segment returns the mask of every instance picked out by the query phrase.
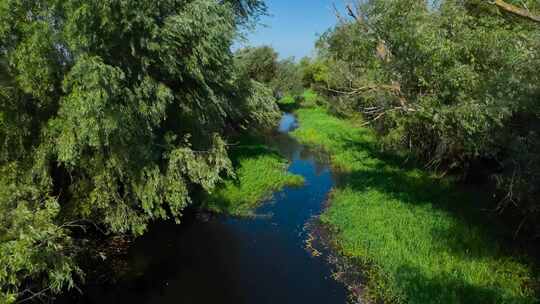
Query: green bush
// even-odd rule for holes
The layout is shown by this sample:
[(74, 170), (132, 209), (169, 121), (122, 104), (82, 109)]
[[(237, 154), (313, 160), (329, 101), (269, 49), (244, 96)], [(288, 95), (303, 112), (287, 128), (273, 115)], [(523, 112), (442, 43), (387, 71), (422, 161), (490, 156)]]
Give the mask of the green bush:
[[(358, 6), (359, 19), (341, 24), (327, 32), (318, 43), (319, 62), (324, 62), (328, 69), (323, 86), (318, 87), (320, 93), (325, 94), (336, 111), (341, 113), (360, 112), (377, 132), (383, 148), (398, 151), (407, 150), (415, 157), (424, 161), (428, 167), (445, 172), (456, 173), (469, 180), (496, 180), (500, 190), (495, 193), (494, 203), (499, 211), (508, 209), (506, 214), (519, 214), (514, 229), (522, 231), (532, 225), (520, 225), (523, 219), (529, 224), (540, 226), (538, 202), (540, 170), (539, 148), (540, 98), (540, 25), (527, 19), (511, 14), (488, 1), (444, 1), (428, 4), (424, 1), (373, 0)], [(532, 13), (540, 12), (538, 1), (507, 1), (511, 4), (526, 6)], [(529, 235), (537, 235), (537, 231), (529, 230)]]

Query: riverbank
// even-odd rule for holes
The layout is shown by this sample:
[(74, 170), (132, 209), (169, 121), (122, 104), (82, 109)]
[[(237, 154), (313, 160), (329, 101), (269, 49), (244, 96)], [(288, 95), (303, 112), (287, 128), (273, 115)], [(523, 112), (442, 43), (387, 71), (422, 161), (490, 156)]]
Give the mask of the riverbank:
[[(302, 177), (305, 181), (301, 187), (286, 187), (272, 195), (272, 199), (253, 211), (257, 216), (229, 216), (233, 206), (245, 206), (231, 199), (232, 204), (221, 210), (225, 215), (207, 216), (206, 212), (201, 213), (194, 206), (186, 211), (179, 226), (173, 222), (156, 222), (145, 235), (134, 240), (123, 259), (127, 267), (117, 280), (104, 282), (88, 282), (82, 288), (83, 293), (71, 292), (53, 303), (98, 303), (102, 304), (126, 302), (141, 303), (265, 303), (269, 302), (326, 304), (331, 303), (346, 303), (348, 293), (344, 285), (332, 278), (334, 270), (328, 262), (330, 252), (323, 247), (314, 257), (305, 250), (310, 233), (306, 225), (319, 215), (330, 190), (335, 186), (335, 180), (327, 161), (286, 134), (297, 125), (293, 115), (285, 114), (280, 124), (279, 131), (268, 138), (269, 145), (265, 146), (260, 139), (232, 143), (230, 152), (235, 164), (237, 180), (229, 181), (236, 190), (229, 190), (226, 182), (220, 189), (224, 192), (251, 195), (248, 189), (262, 189), (259, 194), (264, 193), (273, 185), (278, 185), (284, 176)], [(253, 195), (251, 202), (265, 195)], [(269, 171), (274, 178), (266, 176)]]
[(363, 128), (353, 122), (331, 116), (323, 108), (303, 108), (296, 111), (300, 127), (291, 134), (302, 143), (324, 149), (330, 156), (333, 167), (343, 174), (340, 185), (335, 188), (330, 198), (329, 206), (321, 217), (321, 221), (331, 229), (334, 244), (339, 251), (364, 270), (367, 281), (363, 296), (369, 300), (378, 299), (387, 302), (410, 303), (536, 303), (530, 284), (534, 276), (526, 263), (515, 257), (505, 255), (492, 231), (482, 221), (482, 215), (474, 206), (474, 197), (456, 190), (451, 181), (437, 178), (422, 170), (404, 165), (403, 160), (379, 153), (374, 136), (369, 129)]

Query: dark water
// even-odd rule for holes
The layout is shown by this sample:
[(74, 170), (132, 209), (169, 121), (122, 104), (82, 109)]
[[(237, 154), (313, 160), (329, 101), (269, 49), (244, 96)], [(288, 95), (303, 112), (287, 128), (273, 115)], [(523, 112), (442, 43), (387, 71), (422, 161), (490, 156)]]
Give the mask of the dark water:
[(334, 179), (327, 165), (315, 154), (308, 151), (285, 134), (297, 124), (292, 115), (285, 114), (278, 129), (282, 134), (272, 138), (272, 142), (291, 160), (289, 171), (304, 176), (306, 183), (302, 188), (288, 188), (275, 194), (274, 198), (257, 210), (258, 216), (252, 219), (240, 219), (221, 217), (202, 220), (194, 216), (186, 216), (182, 225), (162, 224), (156, 226), (133, 244), (128, 255), (129, 275), (115, 285), (91, 285), (84, 288), (84, 293), (59, 302), (67, 303), (234, 303), (345, 303), (347, 296), (346, 288), (331, 278), (332, 271), (324, 251), (322, 256), (314, 257), (305, 249), (308, 236), (305, 226), (312, 218), (320, 213), (328, 193), (333, 186)]

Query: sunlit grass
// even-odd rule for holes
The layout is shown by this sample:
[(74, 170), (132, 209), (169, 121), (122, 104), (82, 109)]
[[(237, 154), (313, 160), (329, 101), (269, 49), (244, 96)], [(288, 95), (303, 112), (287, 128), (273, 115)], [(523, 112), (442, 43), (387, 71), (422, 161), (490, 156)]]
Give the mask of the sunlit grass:
[(311, 89), (306, 89), (300, 94), (295, 95), (291, 94), (287, 94), (277, 102), (279, 106), (283, 111), (288, 112), (294, 111), (300, 107), (312, 107), (316, 106), (320, 98), (317, 92)]
[(263, 145), (253, 144), (234, 146), (231, 151), (231, 155), (235, 169), (236, 178), (225, 181), (215, 192), (211, 194), (204, 205), (205, 208), (215, 212), (223, 213), (240, 216), (244, 216), (251, 215), (254, 209), (260, 205), (264, 200), (270, 198), (272, 194), (286, 186), (301, 186), (304, 182), (303, 177), (287, 172), (288, 162), (276, 152)]
[(318, 93), (311, 89), (306, 89), (301, 96), (303, 97), (305, 103), (310, 105), (312, 104), (314, 105), (318, 98)]
[(344, 172), (343, 183), (331, 194), (330, 205), (320, 219), (334, 231), (336, 244), (343, 254), (351, 258), (366, 270), (368, 278), (367, 297), (402, 303), (536, 303), (532, 291), (526, 287), (532, 275), (526, 264), (503, 254), (491, 233), (492, 229), (483, 224), (482, 215), (474, 206), (475, 202), (471, 196), (456, 191), (451, 182), (435, 178), (424, 171), (406, 166), (399, 159), (381, 155), (376, 148), (376, 140), (369, 129), (357, 127), (355, 123), (333, 117), (320, 108), (297, 110), (300, 128), (293, 132), (293, 136), (303, 143), (319, 147), (329, 152), (334, 167)]
[(289, 94), (288, 94), (276, 102), (280, 105), (289, 105), (297, 103), (293, 95)]

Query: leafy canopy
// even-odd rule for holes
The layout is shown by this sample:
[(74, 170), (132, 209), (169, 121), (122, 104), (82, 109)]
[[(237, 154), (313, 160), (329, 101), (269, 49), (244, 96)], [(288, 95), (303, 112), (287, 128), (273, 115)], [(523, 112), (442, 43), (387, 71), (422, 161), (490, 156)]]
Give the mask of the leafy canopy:
[(83, 223), (93, 222), (116, 233), (142, 234), (151, 220), (172, 218), (178, 221), (193, 191), (212, 191), (223, 172), (230, 171), (231, 165), (227, 153), (224, 130), (226, 125), (266, 124), (275, 117), (275, 104), (267, 90), (251, 82), (242, 81), (234, 66), (230, 49), (239, 29), (265, 11), (264, 3), (257, 0), (166, 0), (162, 1), (92, 0), (6, 0), (0, 2), (0, 286), (0, 302), (13, 302), (16, 297), (29, 296), (23, 290), (51, 290), (55, 292), (74, 285), (73, 273), (81, 273), (75, 261), (77, 249), (70, 233)]

